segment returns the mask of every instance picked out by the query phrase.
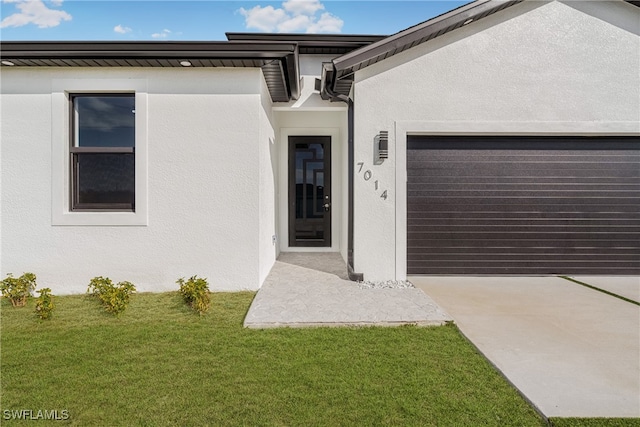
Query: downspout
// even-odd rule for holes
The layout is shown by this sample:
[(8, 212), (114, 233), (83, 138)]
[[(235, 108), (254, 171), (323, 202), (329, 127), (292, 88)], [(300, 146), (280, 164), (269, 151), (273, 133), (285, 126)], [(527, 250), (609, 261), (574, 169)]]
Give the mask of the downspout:
[(364, 281), (363, 274), (354, 272), (354, 168), (355, 149), (354, 144), (354, 103), (352, 99), (347, 96), (336, 93), (333, 89), (335, 73), (335, 66), (331, 63), (332, 69), (328, 70), (325, 68), (327, 80), (321, 89), (328, 95), (331, 102), (345, 102), (348, 107), (348, 183), (348, 222), (347, 226), (348, 230), (347, 245), (347, 266), (349, 279), (353, 281)]

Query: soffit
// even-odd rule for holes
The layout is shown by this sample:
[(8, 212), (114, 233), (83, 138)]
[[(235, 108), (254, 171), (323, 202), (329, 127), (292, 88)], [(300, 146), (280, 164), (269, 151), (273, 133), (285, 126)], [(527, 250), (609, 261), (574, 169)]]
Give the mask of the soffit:
[(275, 34), (253, 33), (237, 33), (229, 32), (225, 34), (230, 42), (267, 41), (292, 42), (298, 45), (300, 54), (342, 55), (381, 40), (388, 36), (382, 35), (338, 35), (316, 34)]
[(184, 68), (180, 62), (187, 61), (194, 67), (249, 67), (262, 69), (273, 102), (286, 102), (299, 96), (299, 79), (297, 75), (297, 44), (288, 42), (262, 42), (240, 43), (217, 42), (19, 42), (1, 42), (2, 61), (10, 61), (14, 66), (35, 67), (169, 67)]

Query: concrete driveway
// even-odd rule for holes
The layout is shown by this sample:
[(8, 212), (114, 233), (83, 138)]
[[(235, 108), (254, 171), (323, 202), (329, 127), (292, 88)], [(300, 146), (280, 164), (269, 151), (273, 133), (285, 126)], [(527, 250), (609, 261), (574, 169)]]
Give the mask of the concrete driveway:
[[(558, 277), (433, 277), (409, 277), (415, 286), (421, 288), (438, 304), (453, 317), (459, 328), (496, 367), (547, 417), (640, 417), (640, 306)], [(591, 277), (580, 277), (579, 281), (632, 297), (637, 295), (640, 288), (640, 277), (619, 278)]]

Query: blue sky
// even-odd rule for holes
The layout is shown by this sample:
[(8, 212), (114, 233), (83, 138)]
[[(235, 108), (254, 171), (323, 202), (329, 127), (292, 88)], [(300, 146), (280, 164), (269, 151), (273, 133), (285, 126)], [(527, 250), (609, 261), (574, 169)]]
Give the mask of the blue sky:
[(120, 0), (0, 0), (0, 40), (114, 40), (118, 41), (137, 40), (226, 40), (224, 32), (273, 32), (365, 34), (392, 34), (469, 2), (456, 0), (389, 1), (349, 0), (224, 1), (206, 0), (188, 1), (140, 0), (136, 1)]

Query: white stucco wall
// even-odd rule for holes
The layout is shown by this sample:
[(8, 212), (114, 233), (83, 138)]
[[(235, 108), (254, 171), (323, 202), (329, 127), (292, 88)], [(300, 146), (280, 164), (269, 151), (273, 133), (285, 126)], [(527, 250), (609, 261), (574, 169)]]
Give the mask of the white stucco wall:
[[(102, 275), (135, 283), (140, 291), (176, 289), (175, 280), (183, 276), (197, 275), (208, 277), (213, 290), (257, 289), (276, 256), (271, 239), (275, 227), (274, 198), (275, 193), (273, 133), (262, 73), (259, 69), (41, 69), (2, 68), (1, 189), (1, 275), (29, 271), (37, 273), (39, 287), (51, 287), (57, 294), (84, 292), (91, 277)], [(145, 225), (117, 226), (110, 225), (96, 226), (52, 225), (52, 179), (58, 165), (52, 163), (52, 146), (69, 143), (52, 135), (53, 124), (52, 82), (61, 79), (94, 82), (134, 79), (146, 81), (147, 119), (147, 180), (148, 220)]]
[[(531, 1), (514, 6), (357, 72), (355, 85), (356, 143), (355, 162), (365, 162), (362, 171), (356, 166), (355, 193), (355, 270), (364, 273), (365, 279), (380, 280), (406, 276), (406, 133), (443, 134), (632, 134), (640, 132), (640, 27), (640, 9), (620, 1), (560, 2)], [(380, 130), (388, 130), (390, 137), (390, 158), (381, 165), (372, 167), (373, 139)], [(366, 182), (362, 174), (368, 169), (372, 177)], [(384, 201), (379, 194), (388, 189), (388, 198)]]
[(259, 234), (258, 238), (259, 254), (259, 283), (262, 283), (270, 271), (279, 253), (277, 240), (278, 230), (278, 217), (279, 213), (277, 195), (279, 162), (272, 105), (266, 84), (262, 79), (261, 90), (261, 104), (258, 112), (260, 123), (260, 134), (257, 143), (259, 158), (259, 213), (258, 217), (259, 223)]

